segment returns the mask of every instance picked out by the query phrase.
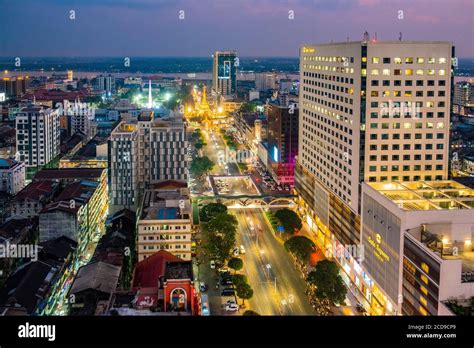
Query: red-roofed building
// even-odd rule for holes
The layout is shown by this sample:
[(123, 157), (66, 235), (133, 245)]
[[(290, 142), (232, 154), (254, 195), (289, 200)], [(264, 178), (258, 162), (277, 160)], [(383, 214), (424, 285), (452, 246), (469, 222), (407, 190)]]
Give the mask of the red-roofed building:
[(137, 291), (136, 297), (134, 302), (136, 307), (140, 309), (147, 308), (155, 308), (160, 309), (165, 312), (182, 311), (196, 313), (196, 295), (193, 283), (192, 263), (189, 261), (184, 261), (165, 250), (161, 250), (137, 264), (133, 281), (133, 289)]
[(20, 216), (26, 218), (32, 218), (38, 215), (45, 205), (51, 201), (59, 190), (59, 185), (57, 182), (49, 181), (44, 181), (40, 182), (32, 182), (15, 195), (10, 202), (10, 212), (12, 216)]

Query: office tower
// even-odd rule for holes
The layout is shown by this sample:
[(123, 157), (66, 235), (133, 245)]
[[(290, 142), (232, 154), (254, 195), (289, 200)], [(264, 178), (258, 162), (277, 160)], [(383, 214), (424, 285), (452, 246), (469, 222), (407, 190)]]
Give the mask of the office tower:
[(60, 146), (59, 115), (58, 110), (48, 109), (35, 106), (31, 106), (22, 109), (16, 116), (16, 127), (17, 131), (16, 140), (16, 147), (18, 156), (20, 161), (24, 162), (27, 167), (31, 167), (44, 166), (54, 159), (60, 153)]
[(185, 126), (182, 119), (178, 117), (165, 119), (155, 118), (154, 111), (145, 111), (135, 120), (121, 122), (112, 132), (109, 142), (109, 178), (110, 206), (136, 208), (138, 194), (151, 184), (166, 180), (187, 180), (188, 173), (186, 155), (187, 146)]
[(13, 78), (6, 78), (0, 79), (0, 92), (5, 93), (5, 96), (9, 98), (12, 97), (18, 97), (26, 93), (26, 89), (28, 88), (29, 82), (29, 76), (18, 76)]
[(434, 180), (446, 179), (448, 171), (448, 147), (453, 47), (450, 42), (369, 42), (363, 41), (302, 47), (300, 53), (300, 116), (299, 153), (295, 176), (295, 186), (306, 206), (308, 214), (308, 221), (321, 223), (343, 244), (359, 243), (360, 219), (360, 182), (365, 181), (372, 182)]
[(294, 170), (295, 158), (298, 153), (298, 134), (299, 112), (297, 106), (279, 105), (270, 103), (268, 107), (267, 115), (268, 128), (267, 132), (268, 150), (268, 161), (267, 166), (272, 176), (278, 184), (294, 184)]
[(217, 94), (218, 96), (222, 96), (226, 97), (230, 96), (234, 96), (236, 92), (236, 85), (237, 55), (235, 51), (216, 51), (213, 56), (213, 73), (212, 77), (213, 81), (213, 93)]
[(73, 70), (68, 70), (67, 73), (67, 80), (69, 81), (73, 81), (73, 77), (74, 75)]

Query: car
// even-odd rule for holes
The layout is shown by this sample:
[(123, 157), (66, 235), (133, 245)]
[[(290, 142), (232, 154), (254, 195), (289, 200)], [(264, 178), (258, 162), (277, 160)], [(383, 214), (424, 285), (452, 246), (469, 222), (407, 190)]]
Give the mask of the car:
[(240, 248), (240, 252), (241, 254), (245, 254), (246, 252), (246, 251), (243, 245), (241, 245)]
[(226, 301), (225, 305), (237, 304), (236, 300), (234, 299), (230, 299)]
[(225, 297), (230, 296), (234, 296), (235, 298), (235, 293), (234, 289), (230, 288), (226, 288), (222, 290), (221, 295), (221, 296)]
[(239, 310), (239, 305), (238, 305), (234, 303), (235, 304), (229, 304), (225, 305), (225, 310), (229, 312), (234, 312)]
[(216, 264), (214, 260), (211, 260), (210, 263), (210, 267), (211, 269), (215, 269), (216, 268)]
[(229, 286), (233, 285), (232, 279), (230, 278), (225, 278), (221, 279), (219, 284), (222, 286)]
[(200, 291), (202, 292), (206, 292), (208, 289), (208, 285), (206, 283), (202, 282), (200, 282), (199, 287)]
[(278, 191), (282, 191), (283, 189), (279, 184), (277, 187)]

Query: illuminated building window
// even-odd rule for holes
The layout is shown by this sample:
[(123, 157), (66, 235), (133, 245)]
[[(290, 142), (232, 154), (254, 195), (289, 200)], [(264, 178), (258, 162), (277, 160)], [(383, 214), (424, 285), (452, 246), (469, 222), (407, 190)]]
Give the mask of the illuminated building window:
[(406, 57), (405, 59), (405, 63), (408, 64), (413, 64), (414, 60), (413, 57)]
[(422, 281), (426, 284), (428, 284), (428, 279), (425, 275), (421, 275), (421, 277), (420, 277)]
[(444, 129), (444, 123), (443, 122), (439, 122), (438, 124), (437, 122), (437, 129)]
[(377, 69), (372, 69), (371, 71), (371, 75), (379, 75), (379, 70)]
[(413, 74), (413, 70), (411, 69), (406, 69), (405, 71), (405, 75), (411, 76)]
[(371, 91), (371, 97), (378, 97), (378, 91)]
[(427, 315), (427, 311), (421, 306), (419, 306), (419, 311), (422, 315), (426, 316)]
[(445, 76), (446, 74), (446, 70), (444, 69), (440, 69), (439, 72), (440, 77), (441, 76)]
[(380, 58), (378, 57), (373, 57), (372, 60), (373, 65), (374, 64), (378, 64), (380, 60)]
[(393, 94), (394, 92), (394, 97), (400, 97), (401, 95), (401, 91), (394, 91)]
[(402, 62), (401, 58), (397, 57), (394, 58), (394, 63), (397, 64), (401, 64)]
[(390, 69), (383, 69), (383, 75), (388, 76), (390, 75)]
[(405, 91), (404, 94), (405, 97), (411, 97), (412, 95), (412, 91)]
[(445, 59), (447, 58), (439, 58), (439, 64), (445, 64), (447, 60)]
[(435, 70), (433, 69), (428, 69), (427, 72), (428, 75), (434, 75), (435, 74)]
[(421, 265), (422, 270), (427, 273), (429, 273), (429, 267), (426, 263), (422, 262)]
[(435, 58), (428, 58), (428, 64), (434, 64), (435, 62)]
[(390, 91), (389, 90), (385, 90), (383, 93), (383, 97), (389, 97), (390, 95)]
[(404, 129), (411, 129), (411, 123), (404, 123)]
[(420, 288), (421, 292), (422, 292), (426, 295), (428, 295), (428, 290), (426, 289), (427, 288), (421, 285)]
[(367, 63), (367, 57), (362, 57), (362, 60), (361, 61), (365, 63), (366, 61)]
[(420, 302), (425, 306), (427, 306), (427, 302), (426, 298), (425, 298), (422, 296), (420, 296)]
[(417, 69), (416, 71), (416, 75), (423, 75), (424, 72), (423, 69)]
[(420, 64), (424, 63), (424, 58), (422, 57), (418, 57), (417, 59), (417, 63)]

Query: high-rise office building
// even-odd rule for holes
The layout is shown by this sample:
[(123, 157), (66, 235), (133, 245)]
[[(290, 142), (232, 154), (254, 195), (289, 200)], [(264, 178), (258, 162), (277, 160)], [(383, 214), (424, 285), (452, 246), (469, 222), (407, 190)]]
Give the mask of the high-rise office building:
[(96, 90), (108, 92), (114, 92), (115, 90), (115, 79), (116, 78), (111, 75), (99, 75), (101, 76), (97, 76), (94, 80), (94, 89)]
[(296, 105), (280, 105), (273, 103), (269, 103), (267, 111), (267, 120), (268, 124), (267, 128), (268, 154), (268, 161), (267, 165), (270, 172), (275, 180), (278, 184), (294, 184), (294, 169), (295, 159), (298, 149), (298, 135), (299, 111)]
[[(361, 186), (363, 182), (374, 183), (438, 181), (447, 179), (449, 158), (449, 131), (454, 49), (450, 42), (391, 42), (361, 41), (301, 47), (300, 55), (300, 110), (298, 158), (295, 169), (295, 188), (298, 195), (299, 209), (314, 232), (319, 245), (327, 251), (335, 252), (342, 247), (346, 251), (358, 245), (363, 251), (361, 233), (361, 225), (362, 203)], [(388, 294), (381, 290), (384, 286), (376, 283), (368, 271), (361, 266), (361, 260), (351, 256), (347, 257), (336, 255), (335, 259), (348, 276), (375, 309), (373, 313), (397, 310), (386, 301)], [(375, 252), (383, 259), (386, 255), (377, 248)], [(387, 219), (381, 219), (382, 223), (388, 226)], [(378, 267), (385, 267), (382, 260)]]
[(47, 109), (42, 107), (32, 106), (21, 109), (16, 118), (16, 147), (18, 156), (20, 161), (24, 162), (27, 167), (44, 166), (54, 159), (58, 155), (60, 151), (59, 110)]
[(112, 209), (127, 207), (134, 209), (137, 203), (138, 193), (149, 185), (165, 180), (187, 180), (188, 170), (186, 156), (187, 149), (186, 130), (182, 118), (177, 117), (166, 119), (156, 118), (153, 111), (144, 111), (136, 120), (122, 122), (115, 128), (110, 137), (109, 144), (109, 175), (110, 205)]
[(227, 97), (236, 95), (236, 72), (238, 64), (237, 63), (237, 55), (235, 51), (216, 51), (213, 56), (213, 71), (212, 75), (213, 85), (213, 93), (219, 96)]
[(474, 114), (474, 83), (467, 81), (461, 81), (454, 84), (453, 108), (453, 112), (460, 115), (466, 116), (470, 116)]

